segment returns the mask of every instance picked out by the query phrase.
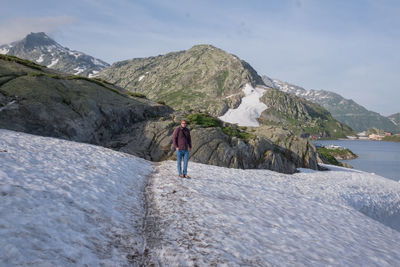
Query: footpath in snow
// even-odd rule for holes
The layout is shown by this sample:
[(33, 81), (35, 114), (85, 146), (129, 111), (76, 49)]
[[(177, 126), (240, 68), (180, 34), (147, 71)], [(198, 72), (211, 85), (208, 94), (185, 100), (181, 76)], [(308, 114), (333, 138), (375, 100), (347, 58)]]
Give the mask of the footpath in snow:
[(158, 168), (158, 172), (151, 178), (148, 189), (152, 203), (149, 212), (153, 221), (150, 225), (156, 225), (147, 239), (150, 245), (149, 263), (161, 262), (166, 266), (208, 266), (213, 265), (240, 266), (266, 266), (270, 265), (319, 266), (331, 265), (348, 266), (398, 266), (400, 262), (400, 233), (372, 218), (385, 220), (393, 225), (399, 225), (400, 203), (400, 184), (396, 182), (371, 174), (339, 168), (326, 172), (318, 172), (307, 170), (290, 176), (266, 170), (240, 170), (190, 163), (189, 172), (193, 177), (189, 180), (176, 177), (176, 161), (163, 162)]
[(367, 173), (335, 167), (329, 172), (320, 172), (304, 169), (292, 176), (265, 170), (238, 170), (189, 162), (189, 173), (193, 179), (177, 178), (175, 160), (155, 164), (133, 156), (96, 146), (8, 131), (0, 129), (0, 266), (138, 266), (154, 264), (164, 266), (279, 266), (284, 265), (307, 266), (400, 266), (400, 183)]
[(144, 247), (142, 228), (144, 216), (144, 189), (147, 178), (153, 170), (152, 163), (136, 157), (101, 147), (3, 130), (0, 130), (0, 266), (125, 266), (136, 263)]

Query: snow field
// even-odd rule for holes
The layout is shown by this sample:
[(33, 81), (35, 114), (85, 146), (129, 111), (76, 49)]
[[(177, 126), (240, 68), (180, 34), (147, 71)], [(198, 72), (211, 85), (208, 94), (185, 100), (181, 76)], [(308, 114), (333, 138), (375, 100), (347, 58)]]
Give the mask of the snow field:
[(245, 97), (242, 98), (241, 103), (236, 109), (230, 109), (223, 115), (218, 118), (223, 121), (231, 123), (236, 123), (240, 126), (252, 126), (256, 127), (260, 125), (257, 120), (261, 115), (262, 112), (267, 109), (267, 106), (259, 100), (262, 96), (266, 90), (259, 87), (253, 88), (250, 84), (246, 84), (243, 89), (244, 94), (245, 92)]
[[(0, 265), (11, 266), (85, 266), (138, 266), (146, 247), (145, 262), (169, 266), (288, 266), (400, 266), (400, 183), (375, 175), (355, 170), (329, 166), (333, 171), (321, 172), (305, 169), (293, 176), (265, 170), (238, 170), (189, 162), (189, 173), (193, 179), (177, 178), (176, 161), (161, 162), (153, 174), (154, 164), (139, 158), (100, 147), (57, 139), (36, 136), (0, 129)], [(147, 183), (148, 210), (145, 216), (143, 191)]]
[(141, 251), (144, 245), (141, 230), (144, 215), (143, 204), (143, 191), (147, 176), (152, 172), (153, 168), (151, 163), (142, 159), (101, 147), (3, 130), (0, 131), (0, 265), (4, 266), (67, 266), (72, 265), (85, 266), (122, 266), (129, 265)]
[(290, 176), (266, 170), (238, 170), (193, 163), (189, 163), (189, 174), (193, 175), (191, 180), (177, 178), (176, 173), (176, 162), (168, 161), (161, 164), (151, 180), (150, 186), (153, 193), (154, 207), (159, 215), (159, 245), (152, 248), (151, 258), (155, 262), (161, 262), (166, 266), (208, 266), (212, 265), (233, 266), (285, 266), (289, 265), (302, 266), (323, 266), (328, 265), (351, 266), (395, 266), (400, 264), (400, 233), (393, 229), (363, 214), (360, 210), (378, 219), (400, 212), (400, 184), (372, 174), (338, 168), (328, 172), (316, 172), (308, 170)]

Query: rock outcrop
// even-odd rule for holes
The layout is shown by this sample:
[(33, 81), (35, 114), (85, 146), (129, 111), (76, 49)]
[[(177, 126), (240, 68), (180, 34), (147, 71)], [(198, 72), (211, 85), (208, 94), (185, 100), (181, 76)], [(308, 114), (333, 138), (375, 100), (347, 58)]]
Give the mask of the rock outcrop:
[(129, 125), (158, 116), (165, 115), (173, 111), (167, 106), (158, 104), (144, 98), (131, 97), (120, 88), (94, 80), (82, 77), (73, 77), (37, 66), (36, 70), (25, 61), (7, 61), (2, 59), (12, 59), (12, 57), (0, 55), (0, 128), (26, 132), (39, 135), (57, 137), (82, 142), (86, 142), (100, 145), (109, 140), (115, 135), (125, 130)]
[[(297, 167), (303, 167), (302, 162), (293, 158), (293, 153), (288, 150), (274, 144), (266, 138), (258, 137), (247, 142), (239, 138), (227, 136), (219, 127), (202, 128), (194, 125), (191, 131), (192, 141), (193, 147), (191, 155), (191, 160), (195, 162), (204, 163), (218, 166), (247, 169), (252, 168), (259, 168), (272, 170), (285, 173), (294, 173)], [(169, 119), (162, 118), (158, 121), (154, 121), (137, 123), (133, 126), (130, 134), (124, 134), (114, 137), (112, 142), (106, 145), (115, 149), (142, 157), (149, 160), (157, 161), (169, 159), (176, 159), (175, 151), (172, 145), (172, 136), (174, 129), (179, 126), (179, 122)], [(309, 167), (317, 169), (316, 160)]]

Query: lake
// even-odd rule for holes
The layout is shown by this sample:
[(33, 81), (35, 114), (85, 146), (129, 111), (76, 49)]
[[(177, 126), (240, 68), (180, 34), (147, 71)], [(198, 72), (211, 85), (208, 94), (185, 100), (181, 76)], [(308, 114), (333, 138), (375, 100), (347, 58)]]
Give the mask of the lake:
[(359, 156), (358, 158), (353, 160), (342, 160), (351, 165), (356, 169), (372, 173), (375, 173), (384, 177), (398, 181), (400, 180), (400, 143), (380, 141), (360, 140), (319, 140), (314, 142), (315, 144), (326, 145), (338, 145), (349, 149)]

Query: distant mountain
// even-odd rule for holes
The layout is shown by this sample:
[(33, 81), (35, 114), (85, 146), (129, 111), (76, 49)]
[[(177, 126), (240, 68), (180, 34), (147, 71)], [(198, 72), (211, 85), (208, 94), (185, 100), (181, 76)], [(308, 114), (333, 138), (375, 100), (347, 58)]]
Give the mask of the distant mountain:
[(378, 113), (368, 110), (351, 99), (346, 99), (339, 95), (333, 92), (322, 90), (307, 90), (301, 87), (285, 82), (276, 79), (272, 79), (266, 76), (263, 76), (264, 82), (282, 91), (305, 99), (320, 105), (330, 112), (334, 118), (350, 127), (358, 132), (364, 131), (373, 128), (382, 129), (386, 131), (396, 132), (398, 129), (396, 125), (388, 118), (383, 116)]
[[(269, 98), (264, 97), (260, 99), (268, 107), (259, 120), (264, 125), (271, 125), (290, 129), (297, 133), (319, 134), (329, 137), (344, 137), (352, 133), (352, 130), (333, 119), (329, 112), (320, 107), (310, 108), (317, 105), (305, 100), (291, 96), (285, 93), (278, 94), (276, 88), (268, 88), (256, 71), (246, 62), (233, 55), (211, 45), (196, 45), (188, 50), (170, 53), (153, 57), (132, 59), (115, 63), (110, 67), (102, 71), (99, 76), (110, 82), (122, 87), (127, 90), (142, 93), (152, 100), (162, 101), (176, 109), (187, 110), (191, 109), (198, 112), (206, 112), (214, 116), (222, 116), (230, 109), (235, 109), (240, 105), (245, 95), (243, 88), (253, 88), (257, 86), (261, 86)], [(296, 114), (295, 118), (291, 114)]]
[(77, 51), (62, 46), (42, 32), (38, 33), (29, 33), (24, 39), (0, 46), (0, 54), (5, 54), (15, 56), (33, 61), (41, 65), (71, 74), (92, 77), (105, 68), (109, 66), (109, 64), (101, 60)]

